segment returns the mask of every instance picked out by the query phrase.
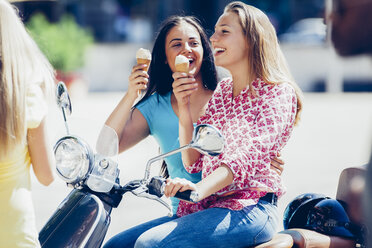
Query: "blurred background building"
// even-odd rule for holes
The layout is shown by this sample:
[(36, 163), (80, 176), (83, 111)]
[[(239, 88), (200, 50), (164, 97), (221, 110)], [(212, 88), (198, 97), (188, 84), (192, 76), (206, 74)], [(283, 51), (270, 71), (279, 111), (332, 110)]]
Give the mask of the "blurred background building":
[[(90, 31), (94, 38), (94, 43), (84, 55), (84, 64), (78, 70), (82, 76), (85, 89), (92, 91), (107, 91), (126, 90), (129, 73), (135, 62), (135, 51), (140, 47), (152, 48), (152, 42), (162, 21), (169, 16), (174, 14), (191, 15), (198, 17), (210, 36), (213, 32), (214, 25), (221, 14), (225, 5), (232, 1), (226, 0), (83, 0), (31, 1), (16, 1), (15, 4), (19, 9), (25, 23), (29, 22), (36, 13), (43, 13), (49, 22), (58, 23), (65, 14), (72, 15), (80, 27)], [(327, 39), (327, 27), (324, 20), (327, 0), (246, 0), (242, 2), (256, 6), (268, 15), (276, 29), (285, 55), (296, 81), (304, 91), (313, 92), (372, 91), (372, 63), (370, 58), (363, 56), (348, 59), (337, 57)]]
[[(55, 22), (59, 20), (63, 14), (67, 13), (72, 14), (80, 25), (92, 29), (95, 37), (98, 42), (127, 42), (150, 41), (154, 38), (155, 33), (152, 31), (158, 29), (160, 23), (169, 16), (176, 14), (197, 16), (201, 20), (203, 25), (209, 32), (213, 32), (215, 22), (222, 12), (225, 5), (232, 1), (226, 0), (143, 0), (60, 0), (56, 1), (22, 1), (16, 4), (22, 12), (26, 23), (31, 16), (37, 12), (41, 12), (45, 14), (51, 22)], [(324, 17), (324, 0), (251, 0), (246, 2), (257, 7), (266, 12), (271, 19), (279, 34), (283, 33), (291, 24), (303, 18), (318, 17)]]

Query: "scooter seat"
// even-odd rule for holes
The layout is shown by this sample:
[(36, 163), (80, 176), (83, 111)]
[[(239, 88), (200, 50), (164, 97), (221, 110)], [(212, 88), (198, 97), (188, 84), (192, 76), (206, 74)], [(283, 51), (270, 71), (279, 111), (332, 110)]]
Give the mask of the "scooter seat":
[(285, 230), (279, 233), (282, 234), (287, 234), (291, 236), (293, 240), (293, 247), (300, 248), (355, 248), (356, 244), (354, 240), (347, 239), (340, 237), (324, 235), (315, 231), (305, 229), (297, 228), (292, 229)]
[(276, 233), (272, 239), (272, 240), (269, 241), (254, 247), (255, 248), (289, 248), (293, 247), (293, 240), (291, 235), (283, 233)]

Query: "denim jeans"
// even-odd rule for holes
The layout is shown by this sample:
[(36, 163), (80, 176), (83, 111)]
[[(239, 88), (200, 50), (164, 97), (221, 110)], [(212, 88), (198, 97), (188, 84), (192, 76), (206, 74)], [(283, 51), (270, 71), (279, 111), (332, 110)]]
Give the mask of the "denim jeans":
[(118, 234), (109, 240), (104, 246), (104, 248), (132, 247), (139, 248), (153, 248), (160, 247), (173, 248), (184, 247), (182, 248), (211, 247), (215, 248), (222, 247), (250, 247), (270, 240), (274, 234), (278, 223), (277, 212), (277, 207), (265, 201), (260, 200), (257, 205), (249, 206), (241, 210), (237, 211), (224, 208), (211, 208), (179, 218), (175, 217), (163, 217), (134, 227)]

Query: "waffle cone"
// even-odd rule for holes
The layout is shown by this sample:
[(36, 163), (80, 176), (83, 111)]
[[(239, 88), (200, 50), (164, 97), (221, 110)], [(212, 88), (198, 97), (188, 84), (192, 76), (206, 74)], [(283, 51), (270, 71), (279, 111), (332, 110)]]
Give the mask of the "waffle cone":
[(148, 70), (151, 60), (141, 58), (137, 58), (137, 64), (145, 64), (148, 66), (142, 70), (148, 71)]
[(177, 64), (175, 65), (177, 73), (178, 72), (183, 72), (188, 73), (189, 71), (189, 63), (180, 63), (182, 64)]

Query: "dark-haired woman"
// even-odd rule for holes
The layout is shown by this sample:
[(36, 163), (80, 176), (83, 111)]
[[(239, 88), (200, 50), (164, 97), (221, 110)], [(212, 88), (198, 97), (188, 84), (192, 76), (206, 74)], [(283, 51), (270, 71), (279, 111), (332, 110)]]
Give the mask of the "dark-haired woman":
[[(186, 55), (190, 62), (190, 73), (194, 74), (196, 92), (190, 98), (190, 108), (192, 113), (192, 118), (195, 123), (204, 112), (206, 106), (217, 84), (217, 78), (212, 51), (207, 37), (203, 29), (195, 18), (189, 17), (172, 16), (163, 22), (154, 44), (151, 63), (147, 74), (143, 65), (137, 65), (133, 67), (129, 80), (128, 92), (124, 96), (105, 123), (115, 129), (120, 140), (119, 147), (120, 152), (124, 151), (150, 135), (156, 139), (163, 153), (179, 147), (178, 134), (179, 134), (178, 105), (173, 93), (172, 85), (173, 81), (172, 75), (175, 70), (175, 57), (180, 54)], [(137, 237), (145, 231), (153, 227), (176, 218), (176, 213), (179, 200), (171, 197), (173, 217), (166, 216), (135, 227), (112, 238), (104, 247), (133, 247)], [(176, 154), (165, 159), (170, 177), (185, 178), (190, 181), (197, 183), (201, 178), (201, 173), (191, 174), (184, 169), (180, 154)], [(137, 98), (139, 90), (146, 90), (144, 97), (132, 108)]]

